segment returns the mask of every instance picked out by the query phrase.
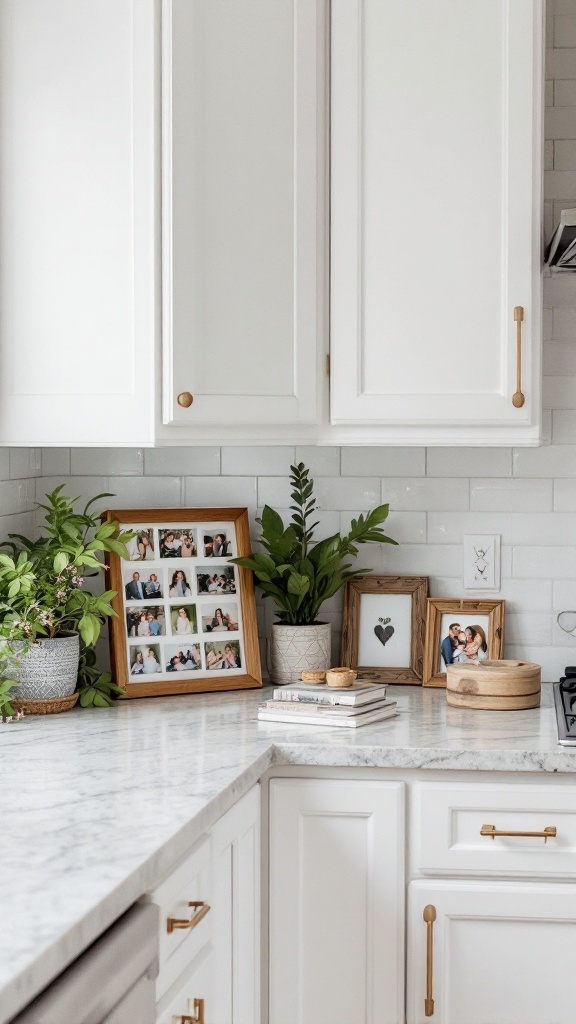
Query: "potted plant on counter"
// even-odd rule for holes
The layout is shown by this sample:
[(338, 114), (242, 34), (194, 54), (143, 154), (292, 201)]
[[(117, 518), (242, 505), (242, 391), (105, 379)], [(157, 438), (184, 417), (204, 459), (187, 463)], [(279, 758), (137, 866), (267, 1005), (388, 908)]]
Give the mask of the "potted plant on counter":
[[(37, 503), (45, 511), (43, 531), (36, 541), (16, 534), (0, 545), (0, 574), (0, 715), (7, 717), (14, 713), (14, 701), (56, 701), (71, 697), (78, 685), (82, 705), (106, 706), (122, 690), (113, 684), (110, 675), (97, 672), (93, 650), (106, 618), (116, 614), (111, 606), (115, 591), (94, 594), (86, 585), (86, 579), (98, 577), (106, 568), (99, 556), (109, 550), (127, 558), (125, 542), (132, 534), (121, 534), (117, 522), (102, 522), (89, 511), (94, 502), (109, 495), (98, 495), (89, 502), (82, 512), (74, 511), (78, 499), (64, 496), (62, 484), (46, 497), (46, 504)], [(54, 704), (41, 710), (58, 710), (60, 705)]]
[(315, 544), (311, 542), (317, 522), (309, 523), (317, 510), (309, 470), (302, 464), (291, 466), (292, 506), (291, 523), (285, 528), (280, 514), (267, 505), (257, 520), (262, 529), (260, 542), (267, 553), (253, 553), (249, 556), (232, 559), (238, 565), (253, 571), (257, 585), (266, 597), (271, 597), (276, 605), (279, 622), (272, 625), (271, 666), (273, 681), (277, 683), (289, 683), (299, 680), (302, 670), (323, 670), (330, 666), (330, 624), (318, 621), (321, 606), (350, 579), (368, 570), (353, 567), (346, 559), (357, 555), (359, 545), (367, 543), (397, 544), (378, 528), (387, 518), (389, 511), (388, 503), (352, 520), (350, 531), (343, 537), (338, 533)]

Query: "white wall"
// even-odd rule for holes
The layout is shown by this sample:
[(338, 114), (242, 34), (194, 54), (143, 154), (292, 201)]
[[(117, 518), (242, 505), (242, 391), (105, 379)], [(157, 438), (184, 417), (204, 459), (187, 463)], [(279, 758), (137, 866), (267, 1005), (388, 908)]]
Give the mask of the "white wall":
[[(360, 564), (378, 573), (429, 574), (432, 596), (468, 596), (462, 590), (462, 537), (465, 532), (499, 533), (502, 537), (502, 597), (507, 601), (507, 656), (529, 658), (543, 665), (545, 679), (556, 679), (567, 663), (576, 662), (576, 639), (565, 635), (556, 624), (557, 612), (576, 607), (576, 276), (560, 275), (545, 280), (544, 406), (548, 446), (538, 449), (484, 449), (310, 448), (183, 448), (163, 450), (43, 450), (41, 478), (37, 452), (0, 452), (1, 531), (22, 527), (30, 520), (31, 484), (27, 478), (32, 466), (37, 496), (71, 475), (71, 491), (89, 496), (100, 490), (114, 491), (117, 506), (244, 504), (254, 513), (265, 501), (281, 509), (288, 506), (287, 472), (291, 460), (303, 460), (311, 467), (321, 508), (323, 533), (345, 528), (351, 516), (382, 501), (390, 502), (389, 534), (400, 542), (400, 548), (365, 548)], [(562, 206), (576, 206), (576, 0), (548, 0), (548, 47), (546, 101), (546, 234), (548, 238)], [(260, 635), (266, 636), (273, 613), (259, 608)], [(328, 613), (338, 632), (340, 600), (331, 601)]]

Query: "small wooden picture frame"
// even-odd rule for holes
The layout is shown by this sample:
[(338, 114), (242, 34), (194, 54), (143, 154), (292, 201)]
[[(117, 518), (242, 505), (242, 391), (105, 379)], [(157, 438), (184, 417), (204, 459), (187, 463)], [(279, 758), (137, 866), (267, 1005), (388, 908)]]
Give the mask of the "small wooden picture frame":
[(502, 658), (504, 643), (504, 600), (476, 599), (455, 599), (429, 598), (427, 612), (423, 686), (434, 687), (446, 687), (446, 658), (451, 657), (451, 663)]
[(428, 577), (404, 577), (367, 575), (354, 578), (347, 582), (344, 597), (341, 660), (342, 665), (354, 667), (362, 677), (377, 682), (388, 682), (421, 685), (423, 668), (423, 650), (426, 615), (426, 601), (429, 590)]
[(110, 573), (109, 588), (118, 592), (112, 604), (118, 616), (109, 620), (112, 671), (117, 684), (126, 688), (126, 698), (259, 687), (262, 683), (253, 580), (252, 573), (231, 563), (229, 558), (250, 554), (248, 513), (246, 508), (179, 508), (175, 509), (124, 509), (107, 511), (104, 518), (117, 520), (123, 531), (130, 530), (136, 535), (128, 544), (130, 561), (110, 552), (107, 558)]

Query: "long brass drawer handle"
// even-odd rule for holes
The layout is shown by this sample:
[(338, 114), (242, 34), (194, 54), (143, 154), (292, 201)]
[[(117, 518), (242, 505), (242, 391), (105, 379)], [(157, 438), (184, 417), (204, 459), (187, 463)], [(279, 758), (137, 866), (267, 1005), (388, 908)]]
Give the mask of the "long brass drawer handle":
[(487, 836), (492, 838), (504, 836), (505, 837), (528, 837), (543, 838), (546, 844), (547, 838), (555, 838), (557, 834), (557, 829), (553, 826), (547, 827), (540, 831), (515, 831), (497, 830), (494, 825), (484, 824), (480, 831), (480, 836)]
[(167, 932), (170, 933), (177, 929), (193, 929), (206, 915), (210, 909), (210, 905), (203, 901), (192, 901), (188, 903), (189, 907), (197, 909), (197, 913), (194, 914), (191, 919), (181, 919), (167, 918)]
[(432, 905), (427, 905), (424, 909), (423, 916), (427, 929), (427, 946), (426, 969), (426, 987), (425, 1010), (425, 1016), (429, 1017), (434, 1014), (433, 983), (433, 925), (436, 918), (436, 908)]
[(525, 402), (525, 397), (521, 389), (522, 367), (522, 322), (524, 318), (524, 310), (522, 306), (518, 306), (514, 308), (514, 319), (516, 323), (516, 360), (517, 364), (516, 385), (516, 390), (512, 397), (512, 403), (514, 407), (521, 408)]

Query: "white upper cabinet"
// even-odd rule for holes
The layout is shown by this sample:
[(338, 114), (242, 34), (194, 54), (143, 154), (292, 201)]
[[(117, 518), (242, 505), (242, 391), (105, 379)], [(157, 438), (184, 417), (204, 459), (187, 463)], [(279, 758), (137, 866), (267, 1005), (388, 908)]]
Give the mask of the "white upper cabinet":
[(154, 436), (155, 265), (158, 240), (155, 231), (155, 36), (157, 29), (153, 0), (0, 0), (0, 158), (3, 178), (0, 193), (0, 443), (14, 445), (151, 444)]
[[(332, 0), (331, 317), (332, 378), (331, 421), (337, 426), (362, 425), (363, 438), (418, 443), (538, 444), (540, 428), (542, 58), (542, 0), (406, 0)], [(521, 388), (526, 400), (520, 408), (511, 403), (517, 388), (517, 340), (514, 307), (522, 307)]]
[(322, 360), (316, 341), (321, 313), (318, 255), (323, 138), (319, 135), (319, 114), (323, 88), (319, 56), (324, 50), (323, 4), (309, 0), (163, 0), (163, 268), (164, 354), (163, 423), (186, 427), (190, 435), (201, 426), (243, 425), (310, 424), (319, 421), (319, 388), (322, 378)]

